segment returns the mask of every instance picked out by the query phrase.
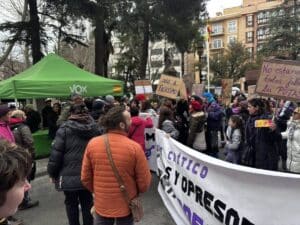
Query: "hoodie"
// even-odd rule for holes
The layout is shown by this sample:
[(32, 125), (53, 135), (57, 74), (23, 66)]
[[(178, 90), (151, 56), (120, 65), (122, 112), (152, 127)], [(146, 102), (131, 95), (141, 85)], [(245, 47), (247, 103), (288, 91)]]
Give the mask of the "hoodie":
[(0, 138), (4, 139), (12, 143), (16, 142), (15, 141), (14, 136), (11, 130), (10, 129), (9, 124), (7, 122), (1, 121), (0, 122)]
[(151, 128), (153, 127), (153, 123), (151, 118), (147, 117), (149, 118), (144, 119), (138, 116), (135, 116), (131, 118), (131, 125), (129, 130), (128, 137), (141, 145), (144, 151), (145, 151), (145, 138), (144, 136), (145, 128)]

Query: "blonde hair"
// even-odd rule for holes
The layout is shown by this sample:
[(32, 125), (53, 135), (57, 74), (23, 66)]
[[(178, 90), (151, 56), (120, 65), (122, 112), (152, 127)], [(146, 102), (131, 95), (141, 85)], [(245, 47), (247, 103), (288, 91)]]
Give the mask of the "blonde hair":
[(24, 112), (25, 111), (19, 110), (14, 110), (11, 115), (11, 117), (18, 118), (25, 118), (26, 116)]

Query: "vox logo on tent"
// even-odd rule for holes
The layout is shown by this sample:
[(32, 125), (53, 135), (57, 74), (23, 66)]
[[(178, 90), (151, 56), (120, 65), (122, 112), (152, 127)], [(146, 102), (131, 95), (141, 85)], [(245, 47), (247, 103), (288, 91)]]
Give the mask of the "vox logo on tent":
[(83, 95), (83, 94), (87, 93), (87, 86), (85, 86), (73, 84), (74, 85), (69, 87), (69, 88), (71, 92), (71, 93), (75, 93)]

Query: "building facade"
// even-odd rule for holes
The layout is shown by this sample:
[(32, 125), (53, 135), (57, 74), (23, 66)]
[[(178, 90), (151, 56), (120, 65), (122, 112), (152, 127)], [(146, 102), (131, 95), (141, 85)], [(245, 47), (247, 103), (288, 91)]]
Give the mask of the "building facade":
[(209, 24), (211, 28), (210, 47), (210, 51), (212, 55), (217, 54), (222, 54), (227, 47), (231, 41), (237, 41), (243, 43), (250, 54), (253, 58), (261, 47), (263, 42), (268, 38), (269, 34), (268, 21), (274, 10), (276, 8), (283, 3), (283, 0), (243, 0), (243, 4), (241, 6), (224, 9), (223, 13), (217, 13), (216, 16), (211, 18)]

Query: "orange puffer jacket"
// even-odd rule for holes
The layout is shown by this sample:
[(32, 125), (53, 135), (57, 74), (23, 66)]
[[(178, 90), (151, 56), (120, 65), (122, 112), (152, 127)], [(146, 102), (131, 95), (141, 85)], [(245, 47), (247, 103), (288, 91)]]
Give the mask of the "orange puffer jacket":
[[(106, 217), (122, 217), (130, 215), (130, 210), (120, 190), (119, 185), (109, 162), (105, 148), (104, 136), (100, 136), (92, 139), (87, 145), (83, 161), (81, 175), (81, 180), (84, 186), (89, 190), (94, 193), (94, 204), (97, 214)], [(140, 193), (146, 192), (150, 185), (151, 181), (151, 175), (145, 155), (140, 145), (126, 137), (125, 132), (115, 131), (108, 132), (108, 137), (113, 159), (118, 171), (124, 182), (128, 193), (131, 199), (138, 195)]]

